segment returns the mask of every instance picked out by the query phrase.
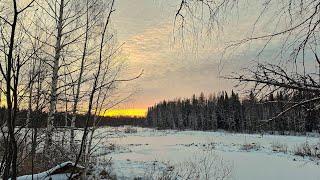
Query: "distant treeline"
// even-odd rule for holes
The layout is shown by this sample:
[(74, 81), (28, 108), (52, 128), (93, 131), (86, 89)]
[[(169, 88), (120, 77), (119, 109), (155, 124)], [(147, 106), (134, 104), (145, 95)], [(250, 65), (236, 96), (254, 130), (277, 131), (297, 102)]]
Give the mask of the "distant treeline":
[[(128, 117), (124, 116), (114, 117), (98, 116), (96, 117), (97, 121), (97, 126), (122, 126), (126, 125), (137, 126), (144, 126), (146, 125), (145, 120), (145, 118), (141, 117)], [(47, 122), (48, 114), (44, 112), (36, 112), (32, 111), (31, 114), (30, 118), (31, 120), (29, 125), (27, 126), (30, 127), (44, 128), (47, 126)], [(59, 112), (61, 113), (56, 113), (54, 121), (54, 126), (58, 127), (69, 126), (70, 126), (71, 122), (71, 115), (63, 112)], [(26, 110), (21, 110), (18, 112), (18, 116), (16, 124), (18, 126), (26, 126), (27, 112)], [(81, 128), (85, 126), (86, 121), (87, 117), (86, 115), (78, 114), (76, 120), (76, 127)], [(0, 126), (4, 124), (6, 116), (5, 118), (6, 112), (5, 114), (6, 108), (2, 107), (1, 109), (0, 107)], [(93, 120), (89, 120), (89, 126), (93, 126)]]
[(287, 131), (302, 132), (318, 131), (320, 123), (319, 111), (316, 104), (309, 104), (296, 108), (273, 120), (272, 118), (276, 116), (283, 111), (297, 102), (315, 96), (314, 94), (300, 92), (296, 92), (288, 96), (283, 92), (278, 92), (263, 99), (257, 99), (252, 92), (245, 98), (240, 100), (239, 95), (232, 91), (230, 95), (226, 92), (222, 92), (218, 96), (210, 95), (206, 98), (202, 92), (198, 98), (195, 94), (190, 98), (182, 99), (178, 99), (171, 101), (163, 101), (148, 109), (147, 118), (147, 122), (148, 126), (164, 129), (182, 129), (205, 130), (212, 130), (221, 129), (238, 132), (247, 132), (276, 131), (283, 132)]

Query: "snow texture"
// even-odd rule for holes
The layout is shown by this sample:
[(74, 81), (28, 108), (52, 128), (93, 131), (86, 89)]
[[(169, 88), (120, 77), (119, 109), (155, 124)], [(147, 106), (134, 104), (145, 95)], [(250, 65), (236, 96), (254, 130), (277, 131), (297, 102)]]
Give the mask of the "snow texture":
[[(292, 136), (270, 135), (252, 134), (230, 133), (221, 131), (215, 132), (187, 131), (163, 130), (157, 130), (145, 128), (137, 128), (138, 133), (125, 133), (125, 128), (115, 128), (101, 129), (96, 133), (107, 140), (103, 141), (114, 145), (117, 150), (106, 154), (101, 151), (100, 157), (97, 150), (98, 161), (102, 161), (112, 158), (113, 162), (113, 168), (118, 179), (133, 179), (136, 177), (143, 177), (150, 167), (155, 166), (159, 167), (159, 169), (163, 169), (165, 164), (175, 165), (189, 160), (196, 156), (200, 156), (206, 151), (210, 150), (223, 159), (232, 169), (232, 174), (231, 179), (244, 180), (273, 180), (277, 179), (286, 180), (320, 180), (320, 168), (318, 162), (307, 157), (302, 157), (294, 155), (293, 151), (295, 147), (304, 143), (317, 144), (320, 142), (318, 137), (300, 136)], [(279, 152), (274, 150), (274, 144), (282, 144), (289, 149), (285, 152)], [(243, 150), (244, 144), (254, 144), (255, 148)]]
[[(113, 128), (112, 127), (97, 129), (94, 141), (95, 147), (93, 155), (96, 161), (97, 174), (103, 169), (108, 171), (109, 166), (108, 162), (112, 159), (112, 174), (116, 175), (119, 180), (133, 180), (134, 178), (147, 179), (157, 179), (157, 175), (150, 178), (150, 174), (161, 175), (161, 172), (167, 171), (169, 167), (173, 166), (177, 169), (190, 168), (190, 162), (197, 163), (197, 159), (207, 156), (209, 152), (213, 154), (209, 157), (214, 157), (213, 166), (220, 168), (220, 164), (230, 168), (232, 174), (224, 179), (244, 180), (275, 180), (279, 179), (284, 180), (320, 180), (320, 172), (319, 159), (313, 159), (294, 155), (294, 149), (298, 146), (305, 143), (312, 145), (320, 145), (319, 137), (313, 134), (310, 136), (269, 135), (232, 133), (222, 131), (212, 132), (190, 131), (162, 130), (158, 130), (147, 128), (136, 128), (137, 132), (126, 133), (126, 127)], [(67, 162), (45, 172), (34, 175), (34, 179), (68, 179), (68, 174), (62, 174), (50, 175), (58, 168), (72, 162)], [(27, 180), (31, 179), (31, 174), (17, 178), (20, 180)], [(76, 134), (77, 138), (81, 137), (81, 133), (79, 130)], [(218, 179), (213, 176), (208, 179)], [(187, 162), (187, 167), (183, 164)]]
[[(68, 180), (70, 176), (70, 173), (54, 174), (53, 173), (57, 170), (66, 166), (70, 166), (68, 165), (74, 166), (74, 163), (69, 161), (67, 162), (65, 162), (56, 166), (55, 167), (48, 170), (47, 171), (36, 174), (33, 175), (33, 179), (40, 180)], [(16, 179), (20, 180), (32, 180), (32, 175), (24, 175), (26, 176), (21, 176)], [(77, 165), (78, 168), (84, 168), (84, 167)], [(76, 176), (78, 174), (75, 174), (72, 176)]]

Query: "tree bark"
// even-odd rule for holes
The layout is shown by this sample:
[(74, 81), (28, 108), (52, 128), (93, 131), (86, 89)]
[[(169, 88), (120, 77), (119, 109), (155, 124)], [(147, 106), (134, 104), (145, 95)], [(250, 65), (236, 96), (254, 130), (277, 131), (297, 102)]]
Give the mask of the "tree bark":
[(52, 79), (51, 86), (50, 103), (49, 112), (47, 122), (46, 143), (46, 147), (45, 152), (51, 153), (50, 152), (50, 151), (52, 143), (52, 138), (54, 123), (54, 116), (56, 112), (57, 96), (58, 79), (59, 65), (62, 47), (61, 43), (62, 37), (64, 9), (64, 0), (61, 0), (60, 3), (58, 20), (57, 25), (57, 33), (56, 38), (55, 51), (54, 62), (52, 70)]

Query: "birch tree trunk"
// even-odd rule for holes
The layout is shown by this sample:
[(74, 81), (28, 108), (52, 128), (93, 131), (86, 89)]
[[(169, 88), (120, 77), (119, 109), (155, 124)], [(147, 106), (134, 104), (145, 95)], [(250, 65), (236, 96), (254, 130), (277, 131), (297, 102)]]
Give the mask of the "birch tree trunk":
[(61, 45), (63, 25), (64, 5), (64, 0), (61, 0), (60, 3), (58, 20), (57, 25), (57, 31), (55, 49), (55, 53), (53, 65), (52, 70), (52, 78), (51, 87), (50, 100), (50, 104), (47, 122), (46, 143), (46, 147), (45, 151), (50, 152), (51, 147), (52, 143), (52, 138), (54, 122), (54, 116), (56, 112), (57, 97), (58, 77), (60, 56), (61, 56), (62, 45)]
[(75, 96), (74, 101), (72, 112), (71, 126), (70, 139), (70, 150), (73, 150), (74, 148), (74, 140), (75, 136), (74, 131), (76, 119), (78, 105), (80, 92), (82, 81), (83, 74), (84, 70), (85, 61), (87, 53), (88, 36), (89, 30), (89, 0), (86, 0), (86, 19), (85, 38), (83, 48), (82, 58), (81, 59), (80, 70), (76, 87), (76, 92)]

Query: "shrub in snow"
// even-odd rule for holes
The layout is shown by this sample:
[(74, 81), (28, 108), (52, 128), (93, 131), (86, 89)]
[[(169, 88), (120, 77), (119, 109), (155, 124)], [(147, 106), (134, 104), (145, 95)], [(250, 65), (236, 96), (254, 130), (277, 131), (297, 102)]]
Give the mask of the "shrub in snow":
[(105, 170), (101, 170), (99, 174), (99, 179), (115, 180), (118, 179), (115, 177), (117, 176), (113, 174), (108, 171), (109, 170), (103, 169)]
[(113, 163), (110, 157), (108, 160), (103, 160), (105, 161), (95, 164), (95, 165), (90, 167), (88, 171), (86, 179), (91, 180), (101, 179), (112, 180), (116, 180), (117, 178), (116, 174), (114, 172), (113, 167)]
[[(43, 153), (44, 149), (44, 142), (43, 140), (45, 136), (43, 129), (39, 129), (38, 134), (39, 138), (37, 138), (37, 143), (35, 149), (34, 156), (31, 155), (31, 142), (27, 142), (27, 145), (21, 138), (22, 144), (20, 146), (18, 154), (20, 161), (18, 168), (18, 176), (27, 174), (43, 172), (57, 165), (67, 161), (74, 161), (78, 152), (79, 148), (79, 144), (75, 145), (72, 151), (70, 151), (69, 143), (67, 141), (67, 137), (63, 137), (61, 132), (67, 132), (67, 130), (63, 131), (56, 132), (55, 136), (55, 140), (52, 145), (50, 151), (51, 153)], [(83, 158), (81, 158), (79, 164), (83, 164)], [(20, 131), (23, 133), (25, 131)], [(32, 133), (30, 131), (29, 135)], [(47, 152), (50, 150), (45, 150)], [(34, 162), (32, 165), (32, 161)], [(22, 137), (24, 136), (19, 136)]]
[(2, 135), (0, 135), (0, 142), (1, 146), (0, 147), (0, 156), (1, 160), (4, 154), (5, 148), (4, 144), (5, 146), (5, 141)]
[(272, 151), (277, 152), (287, 153), (288, 149), (288, 146), (285, 144), (283, 144), (278, 141), (275, 141), (271, 143), (271, 145)]
[(127, 133), (131, 133), (129, 134), (133, 133), (137, 133), (137, 128), (132, 127), (128, 126), (129, 127), (125, 127), (124, 132)]
[(218, 156), (212, 151), (203, 151), (205, 152), (195, 154), (191, 159), (182, 162), (177, 164), (163, 163), (165, 166), (165, 168), (157, 168), (156, 165), (152, 167), (145, 173), (144, 177), (134, 178), (137, 180), (165, 180), (186, 179), (190, 179), (213, 180), (224, 180), (231, 179), (232, 171), (232, 167), (230, 163), (219, 156)]
[(175, 171), (179, 173), (179, 177), (184, 177), (181, 179), (194, 179), (215, 180), (223, 180), (230, 179), (231, 175), (232, 167), (230, 163), (214, 153), (213, 151), (205, 151), (201, 156), (197, 155), (196, 155), (191, 159), (179, 165), (177, 165)]
[(97, 146), (95, 150), (92, 154), (92, 156), (97, 157), (102, 156), (115, 152), (120, 153), (131, 152), (131, 151), (127, 146), (123, 146), (112, 143), (108, 143), (110, 144), (99, 146)]
[(112, 143), (111, 142), (108, 148), (109, 150), (114, 151), (115, 151), (116, 147), (116, 145)]
[(256, 151), (260, 149), (260, 145), (256, 143), (247, 143), (243, 144), (240, 148), (240, 150), (248, 151), (255, 150), (256, 150)]
[(319, 159), (320, 157), (320, 144), (311, 145), (307, 142), (299, 145), (296, 145), (293, 151), (294, 154), (300, 156), (304, 157), (306, 156)]

